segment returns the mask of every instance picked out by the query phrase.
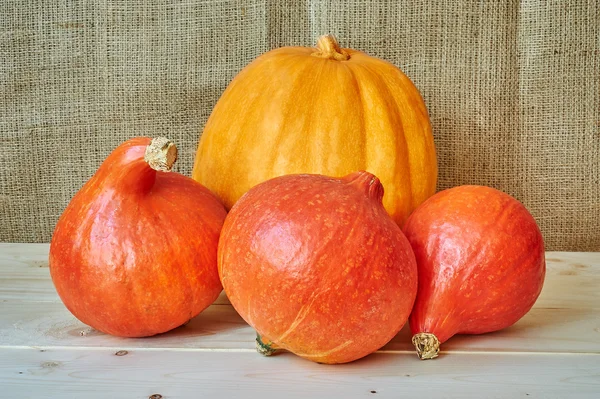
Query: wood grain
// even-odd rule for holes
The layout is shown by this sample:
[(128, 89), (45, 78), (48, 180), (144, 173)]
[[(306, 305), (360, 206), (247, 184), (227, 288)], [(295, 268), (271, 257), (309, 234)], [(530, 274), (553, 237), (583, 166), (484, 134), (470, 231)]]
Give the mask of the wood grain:
[[(600, 291), (597, 286), (600, 282), (600, 253), (550, 252), (546, 254), (547, 266), (547, 273), (542, 293), (536, 304), (540, 307), (557, 308), (600, 308)], [(48, 260), (49, 244), (18, 244), (0, 243), (0, 301), (8, 299), (15, 300), (40, 302), (45, 301), (55, 302), (59, 300), (49, 277)], [(230, 304), (226, 296), (223, 292), (214, 304)]]
[[(171, 349), (254, 349), (255, 332), (235, 311), (230, 305), (213, 305), (184, 326), (157, 336), (139, 339), (114, 337), (91, 329), (72, 316), (61, 303), (33, 303), (8, 301), (2, 304), (3, 309), (0, 315), (0, 346), (27, 346), (33, 343), (37, 346), (136, 348), (149, 347)], [(497, 332), (475, 336), (460, 335), (452, 338), (441, 347), (446, 352), (480, 351), (487, 352), (525, 352), (582, 353), (600, 353), (600, 312), (587, 309), (548, 309), (535, 307), (530, 313), (512, 327)], [(406, 327), (389, 343), (381, 350), (405, 353), (413, 353), (409, 329)]]
[(286, 353), (266, 358), (252, 352), (213, 352), (195, 353), (176, 351), (131, 350), (119, 357), (113, 349), (41, 349), (22, 349), (5, 350), (0, 360), (0, 384), (6, 397), (62, 398), (66, 397), (103, 398), (145, 398), (158, 393), (165, 399), (184, 398), (256, 398), (370, 398), (429, 397), (462, 398), (468, 397), (591, 398), (600, 391), (600, 381), (598, 374), (599, 355), (543, 355), (451, 354), (443, 355), (434, 361), (421, 361), (410, 355), (374, 354), (353, 363), (333, 366), (316, 364)]
[[(234, 310), (223, 294), (215, 303), (185, 326), (155, 337), (140, 339), (121, 339), (92, 330), (73, 317), (60, 301), (51, 282), (47, 262), (48, 244), (0, 244), (0, 384), (6, 397), (31, 398), (81, 397), (90, 398), (147, 398), (153, 394), (161, 394), (164, 399), (187, 397), (266, 397), (305, 398), (396, 397), (407, 396), (462, 398), (467, 397), (600, 398), (600, 253), (547, 253), (548, 270), (543, 291), (534, 308), (514, 326), (498, 332), (477, 336), (455, 336), (442, 346), (442, 356), (432, 361), (420, 361), (413, 352), (408, 329), (402, 331), (379, 352), (351, 364), (332, 366), (314, 364), (286, 352), (266, 359), (254, 351), (254, 332)], [(124, 356), (115, 356), (116, 351), (128, 351)]]
[[(60, 301), (50, 278), (48, 263), (49, 244), (28, 244), (0, 243), (0, 300), (14, 300), (40, 302), (55, 302)], [(223, 291), (214, 304), (226, 304), (230, 303)]]

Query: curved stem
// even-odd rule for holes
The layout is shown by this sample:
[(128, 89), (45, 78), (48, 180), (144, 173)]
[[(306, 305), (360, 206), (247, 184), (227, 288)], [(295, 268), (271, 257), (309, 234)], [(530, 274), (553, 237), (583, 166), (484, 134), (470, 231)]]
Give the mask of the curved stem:
[(97, 181), (107, 186), (118, 187), (118, 191), (126, 191), (130, 193), (144, 194), (149, 192), (155, 183), (157, 171), (169, 171), (176, 159), (177, 151), (175, 145), (165, 138), (151, 139), (147, 137), (135, 137), (119, 145), (104, 161), (93, 178)]
[(260, 334), (257, 333), (256, 342), (256, 348), (259, 353), (264, 356), (270, 356), (274, 354), (277, 350), (277, 347), (271, 342), (265, 343), (260, 335)]
[(177, 148), (173, 142), (163, 137), (152, 138), (150, 143), (146, 148), (144, 156), (144, 159), (153, 170), (165, 172), (170, 172), (174, 163), (177, 161)]
[(318, 39), (317, 44), (317, 51), (311, 54), (314, 56), (322, 58), (331, 59), (339, 61), (344, 61), (349, 59), (350, 55), (343, 49), (339, 45), (336, 39), (333, 35), (323, 35)]

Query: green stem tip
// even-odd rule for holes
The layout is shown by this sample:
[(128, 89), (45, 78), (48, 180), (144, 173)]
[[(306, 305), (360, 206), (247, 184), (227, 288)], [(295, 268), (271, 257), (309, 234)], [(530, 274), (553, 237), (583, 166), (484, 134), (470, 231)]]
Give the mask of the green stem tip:
[(261, 337), (257, 332), (256, 343), (256, 348), (257, 352), (264, 356), (270, 356), (274, 354), (277, 350), (277, 349), (273, 347), (271, 343), (264, 343)]

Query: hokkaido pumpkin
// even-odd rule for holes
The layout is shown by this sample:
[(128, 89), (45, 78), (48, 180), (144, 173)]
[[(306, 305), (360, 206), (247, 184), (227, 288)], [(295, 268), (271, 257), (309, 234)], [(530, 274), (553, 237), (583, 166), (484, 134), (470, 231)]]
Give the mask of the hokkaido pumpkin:
[(411, 80), (394, 65), (352, 49), (342, 49), (331, 35), (318, 39), (317, 48), (283, 47), (263, 54), (245, 68), (234, 78), (217, 103), (204, 128), (197, 151), (192, 177), (217, 194), (228, 209), (251, 187), (270, 178), (287, 174), (308, 173), (340, 177), (357, 170), (366, 170), (378, 176), (386, 191), (384, 206), (396, 222), (401, 224), (414, 208), (435, 192), (437, 173), (437, 164), (429, 117), (421, 95)]
[(102, 164), (95, 174), (72, 199), (57, 223), (50, 245), (49, 263), (52, 280), (63, 303), (79, 320), (102, 332), (125, 337), (149, 336), (168, 331), (185, 323), (212, 303), (222, 290), (217, 271), (217, 247), (219, 234), (226, 214), (224, 207), (211, 192), (190, 178), (170, 171), (176, 158), (177, 150), (173, 143), (165, 139), (134, 138), (117, 147)]
[(406, 322), (416, 296), (417, 276), (415, 259), (409, 244), (399, 227), (388, 215), (382, 205), (383, 187), (377, 178), (368, 172), (358, 172), (339, 179), (317, 175), (289, 175), (272, 179), (254, 187), (235, 204), (226, 218), (219, 242), (219, 274), (225, 291), (235, 309), (258, 332), (257, 347), (262, 354), (270, 354), (278, 348), (285, 349), (312, 361), (324, 363), (344, 363), (366, 356), (390, 341)]
[(480, 334), (506, 328), (521, 319), (533, 306), (542, 289), (545, 273), (544, 245), (541, 233), (533, 217), (521, 203), (509, 195), (490, 187), (478, 186), (460, 186), (440, 192), (430, 198), (414, 211), (404, 226), (404, 231), (414, 251), (417, 260), (419, 285), (417, 298), (409, 320), (414, 344), (421, 359), (435, 358), (438, 354), (439, 346), (455, 334)]

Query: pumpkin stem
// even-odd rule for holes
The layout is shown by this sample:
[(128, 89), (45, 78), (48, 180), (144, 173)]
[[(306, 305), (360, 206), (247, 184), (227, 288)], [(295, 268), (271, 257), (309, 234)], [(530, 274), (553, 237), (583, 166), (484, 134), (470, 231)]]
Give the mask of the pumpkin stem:
[(317, 51), (311, 54), (314, 56), (322, 58), (331, 59), (339, 61), (344, 61), (349, 59), (350, 55), (343, 49), (339, 45), (335, 37), (329, 34), (321, 36), (317, 41)]
[(262, 337), (257, 332), (256, 345), (256, 349), (261, 355), (266, 356), (270, 356), (274, 354), (277, 350), (277, 347), (271, 342), (267, 343), (263, 342)]
[(440, 343), (438, 339), (434, 334), (428, 333), (418, 333), (412, 336), (412, 342), (416, 349), (419, 358), (422, 360), (432, 359), (438, 356), (440, 347)]
[(177, 149), (174, 143), (163, 137), (158, 137), (152, 139), (150, 144), (146, 148), (144, 159), (149, 165), (153, 169), (157, 171), (170, 172), (174, 163), (177, 159)]
[(376, 176), (369, 172), (365, 171), (359, 171), (346, 176), (343, 179), (349, 182), (348, 183), (353, 185), (363, 192), (364, 192), (366, 196), (377, 201), (381, 204), (384, 194), (384, 188), (380, 181)]

